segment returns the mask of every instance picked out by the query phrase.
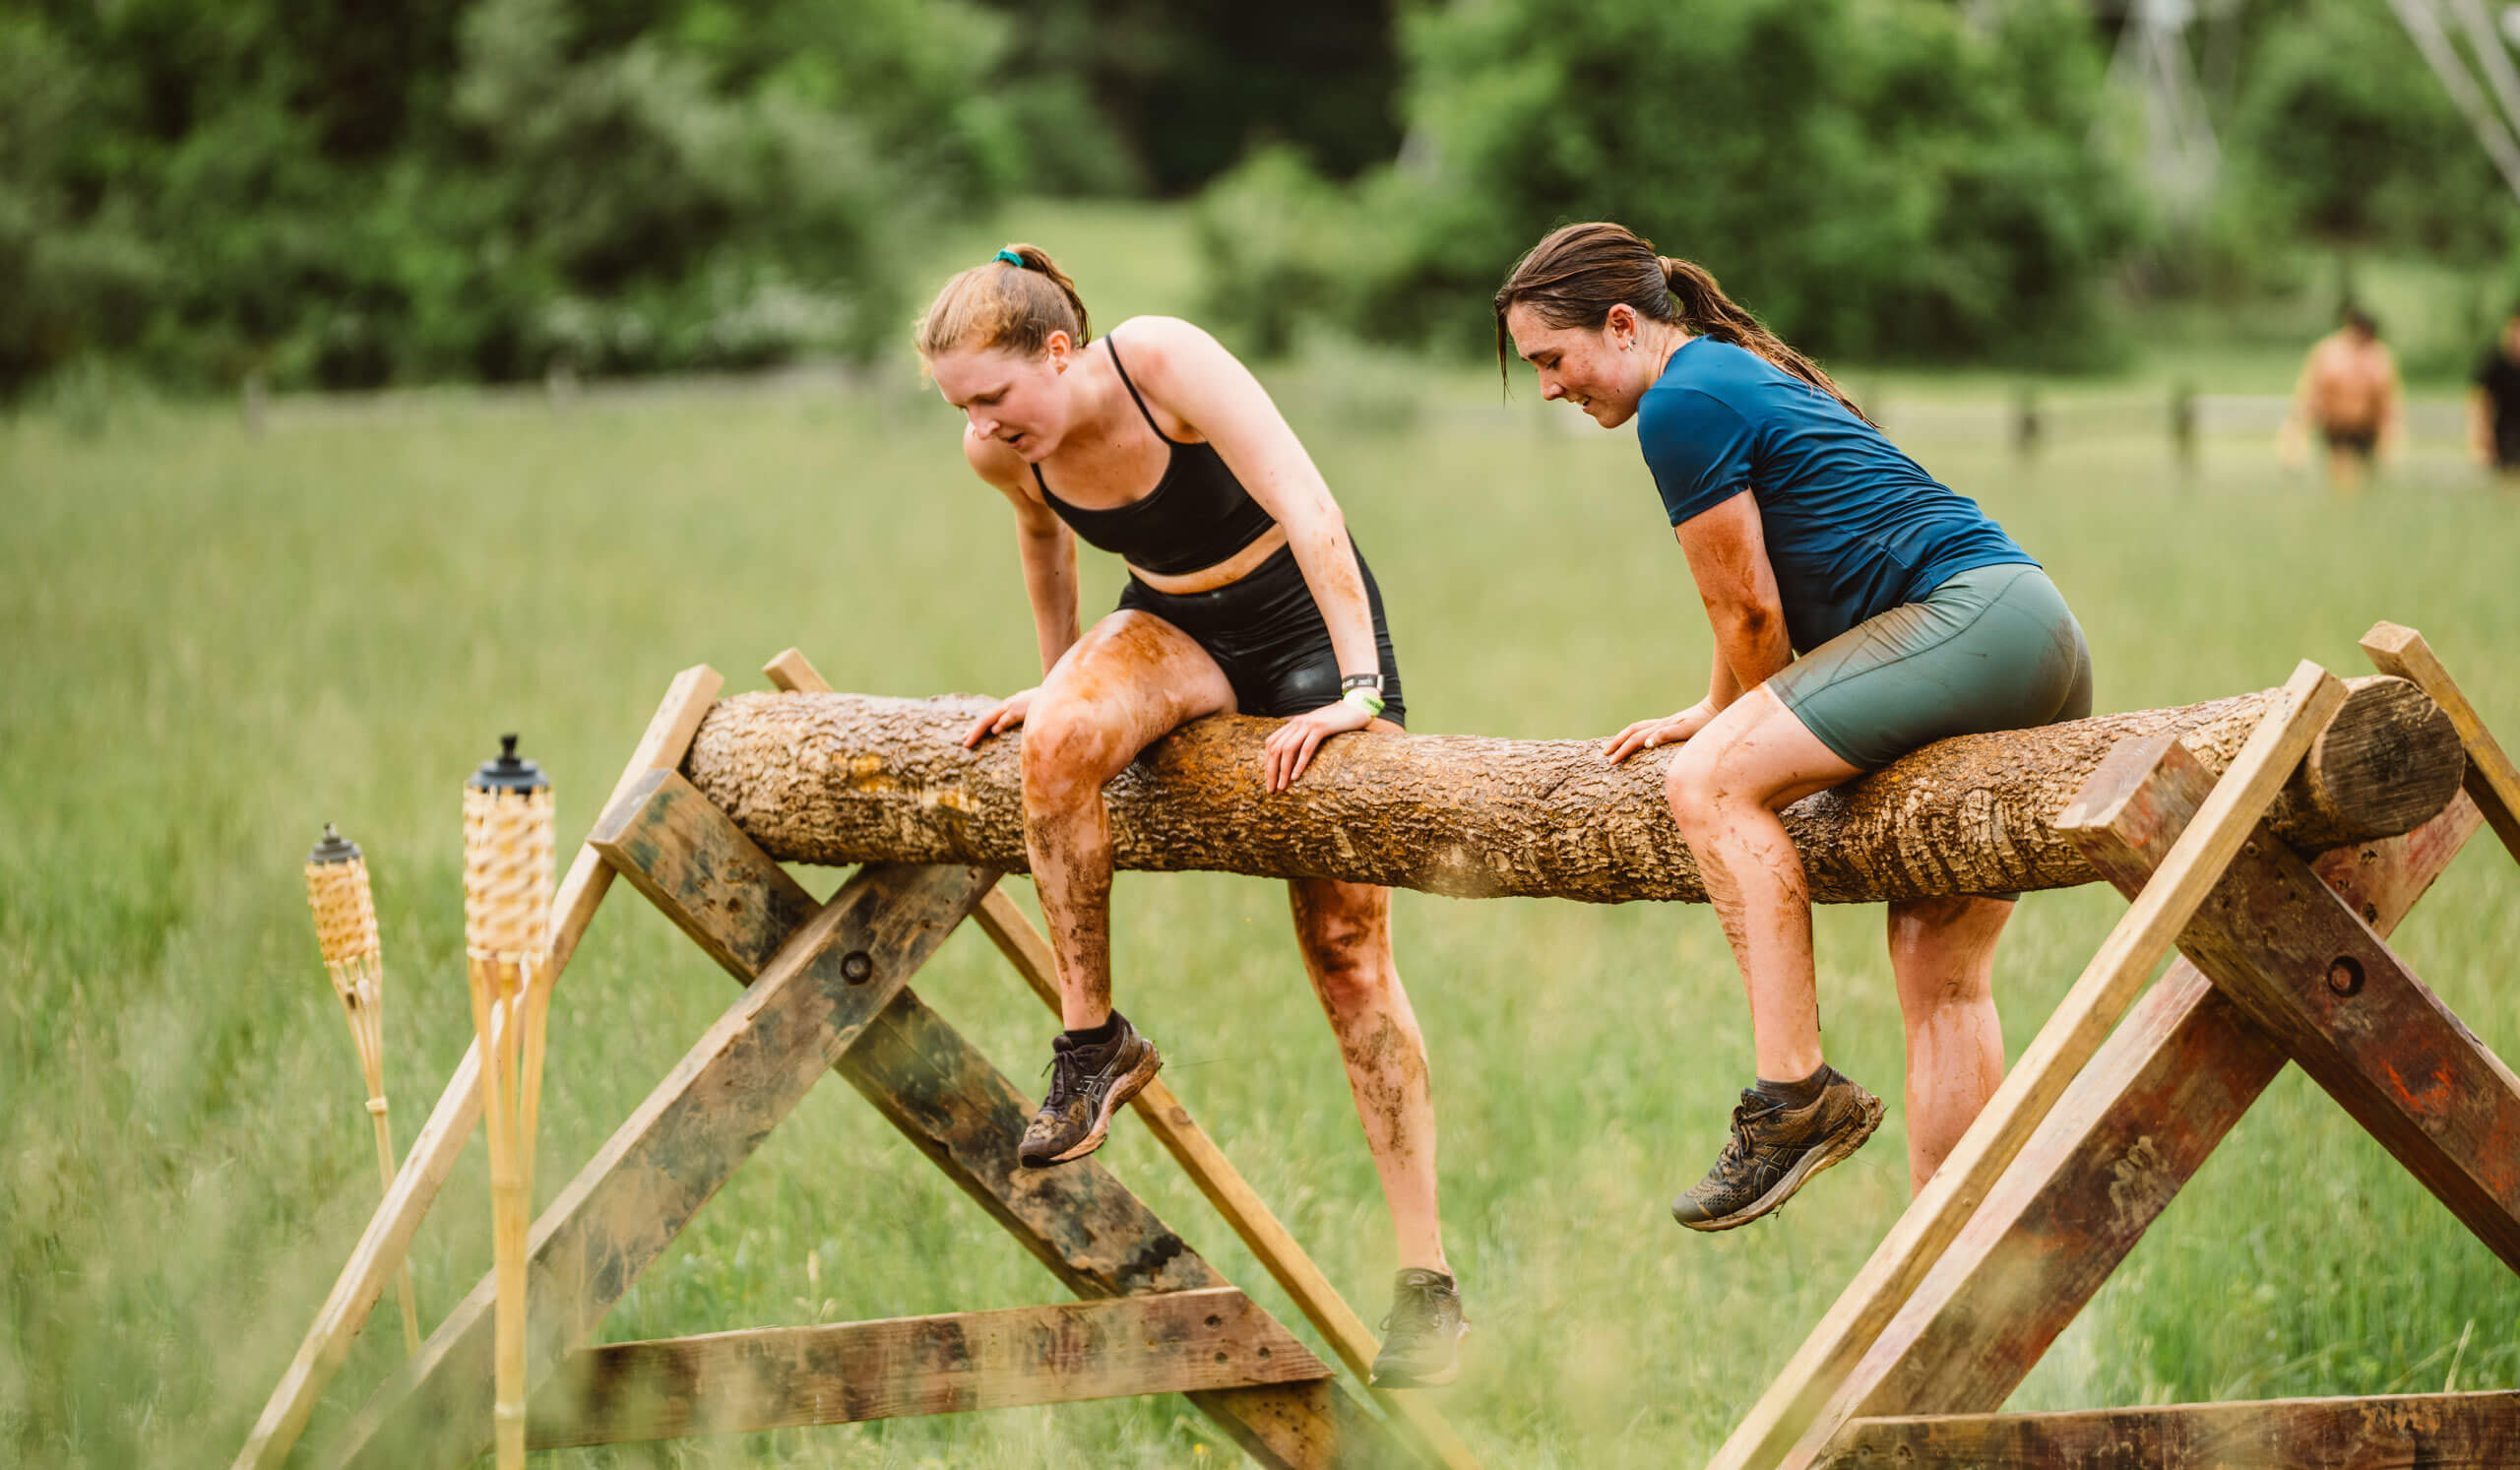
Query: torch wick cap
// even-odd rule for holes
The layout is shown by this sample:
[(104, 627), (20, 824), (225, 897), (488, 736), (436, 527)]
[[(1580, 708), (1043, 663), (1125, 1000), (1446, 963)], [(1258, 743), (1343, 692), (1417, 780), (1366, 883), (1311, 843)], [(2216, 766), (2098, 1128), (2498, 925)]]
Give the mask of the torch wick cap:
[(325, 825), (323, 839), (312, 848), (308, 856), (310, 865), (326, 865), (347, 863), (359, 859), (361, 855), (358, 847), (339, 834), (335, 824), (328, 821)]
[(548, 783), (536, 763), (516, 755), (518, 735), (508, 734), (501, 736), (501, 754), (482, 764), (469, 784), (472, 789), (490, 792), (508, 791), (530, 793), (548, 790)]

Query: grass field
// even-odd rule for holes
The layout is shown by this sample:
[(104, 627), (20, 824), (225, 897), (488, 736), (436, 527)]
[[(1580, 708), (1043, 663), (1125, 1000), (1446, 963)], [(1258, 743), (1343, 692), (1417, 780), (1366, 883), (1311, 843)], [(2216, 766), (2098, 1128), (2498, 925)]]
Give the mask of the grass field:
[[(388, 959), (388, 1078), (407, 1144), (471, 1034), (461, 979), (458, 785), (508, 729), (552, 772), (572, 847), (674, 670), (707, 660), (745, 689), (765, 656), (797, 643), (845, 689), (1007, 691), (1036, 676), (1005, 511), (959, 464), (954, 415), (931, 400), (879, 390), (590, 396), (558, 413), (535, 397), (412, 396), (345, 407), (285, 404), (259, 435), (222, 411), (141, 407), (0, 422), (0, 636), (11, 694), (0, 728), (0, 1459), (41, 1465), (222, 1464), (233, 1451), (371, 1207), (377, 1189), (352, 1055), (317, 960), (297, 866), (328, 818), (368, 850)], [(1709, 1452), (1895, 1218), (1907, 1195), (1899, 1122), (1774, 1223), (1711, 1239), (1673, 1228), (1665, 1202), (1711, 1159), (1751, 1059), (1735, 977), (1706, 911), (1402, 897), (1398, 950), (1434, 1055), (1448, 1235), (1478, 1329), (1448, 1412), (1492, 1466), (1668, 1465)], [(2261, 438), (2215, 444), (2190, 478), (2149, 437), (2077, 441), (2024, 467), (1981, 440), (1909, 445), (2045, 558), (2090, 630), (2106, 709), (2190, 701), (2278, 682), (2303, 655), (2356, 673), (2355, 637), (2383, 615), (2425, 629), (2508, 739), (2520, 739), (2520, 498), (2471, 484), (2436, 442), (2398, 482), (2347, 501), (2266, 468)], [(1386, 587), (1418, 729), (1544, 737), (1606, 733), (1701, 691), (1708, 637), (1631, 442), (1560, 431), (1524, 391), (1501, 411), (1490, 386), (1417, 405), (1405, 376), (1370, 362), (1279, 384)], [(2298, 1073), (2280, 1081), (2015, 1400), (2044, 1407), (2520, 1383), (2520, 1284)], [(1166, 1047), (1177, 1091), (1369, 1319), (1384, 1303), (1389, 1234), (1332, 1045), (1303, 986), (1276, 886), (1211, 875), (1127, 875), (1117, 884), (1116, 967), (1122, 1003)], [(1018, 1305), (1057, 1299), (1056, 1286), (843, 1085), (813, 1094), (605, 1323), (608, 1339)], [(621, 888), (582, 948), (555, 1005), (538, 1172), (546, 1200), (730, 999), (730, 988), (664, 921)], [(919, 1465), (1218, 1464), (1230, 1450), (1177, 1398), (1019, 1411), (552, 1457), (555, 1464)], [(2404, 934), (2401, 950), (2486, 1041), (2520, 1058), (2520, 876), (2488, 841), (2463, 859)], [(1822, 913), (1821, 986), (1834, 1062), (1895, 1097), (1902, 1061), (1875, 910)], [(2016, 1055), (2123, 905), (2088, 888), (2028, 900), (1999, 961), (2008, 1037)], [(979, 936), (956, 935), (917, 987), (1018, 1079), (1043, 1058), (1050, 1024)], [(1103, 1158), (1228, 1275), (1292, 1323), (1300, 1319), (1140, 1127), (1124, 1121)], [(485, 1168), (475, 1144), (417, 1244), (422, 1310), (440, 1313), (487, 1268)], [(402, 1355), (390, 1298), (313, 1425), (319, 1442)], [(1095, 556), (1085, 582), (1099, 609), (1119, 574)]]

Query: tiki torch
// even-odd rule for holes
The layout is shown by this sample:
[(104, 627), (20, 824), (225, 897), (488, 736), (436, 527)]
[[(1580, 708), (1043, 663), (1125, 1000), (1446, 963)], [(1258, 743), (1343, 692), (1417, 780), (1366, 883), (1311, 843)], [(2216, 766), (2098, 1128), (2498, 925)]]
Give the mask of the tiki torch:
[(466, 938), (492, 1179), (496, 1293), (495, 1343), (497, 1463), (501, 1470), (521, 1470), (525, 1463), (527, 1385), (526, 1295), (534, 1144), (549, 991), (548, 934), (554, 821), (550, 788), (536, 765), (515, 755), (516, 735), (503, 735), (501, 755), (483, 764), (467, 785), (464, 801)]
[[(304, 873), (324, 963), (345, 1011), (366, 1084), (383, 1184), (389, 1194), (398, 1169), (383, 1079), (381, 953), (368, 874), (359, 849), (327, 823), (322, 841), (310, 851)], [(399, 1274), (399, 1293), (408, 1350), (415, 1354), (419, 1345), (415, 1300), (408, 1263)]]

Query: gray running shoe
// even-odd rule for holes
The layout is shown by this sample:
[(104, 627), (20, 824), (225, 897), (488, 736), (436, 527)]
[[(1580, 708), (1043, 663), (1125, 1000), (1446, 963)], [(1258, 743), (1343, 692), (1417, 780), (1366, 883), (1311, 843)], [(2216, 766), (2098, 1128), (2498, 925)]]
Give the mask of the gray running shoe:
[(1424, 1268), (1404, 1268), (1396, 1274), (1392, 1309), (1381, 1325), (1387, 1336), (1371, 1368), (1370, 1382), (1379, 1388), (1422, 1388), (1452, 1383), (1459, 1374), (1458, 1346), (1469, 1325), (1464, 1318), (1455, 1280), (1452, 1276)]
[(1102, 1045), (1079, 1046), (1064, 1034), (1054, 1038), (1050, 1085), (1045, 1099), (1024, 1134), (1018, 1153), (1023, 1167), (1040, 1168), (1084, 1157), (1102, 1145), (1113, 1115), (1155, 1077), (1163, 1062), (1159, 1052), (1114, 1010), (1117, 1035)]
[(1815, 1174), (1849, 1157), (1872, 1135), (1884, 1115), (1881, 1101), (1830, 1068), (1826, 1085), (1812, 1103), (1793, 1108), (1746, 1088), (1732, 1113), (1731, 1136), (1708, 1176), (1673, 1201), (1672, 1216), (1685, 1227), (1708, 1232), (1734, 1229), (1778, 1208)]

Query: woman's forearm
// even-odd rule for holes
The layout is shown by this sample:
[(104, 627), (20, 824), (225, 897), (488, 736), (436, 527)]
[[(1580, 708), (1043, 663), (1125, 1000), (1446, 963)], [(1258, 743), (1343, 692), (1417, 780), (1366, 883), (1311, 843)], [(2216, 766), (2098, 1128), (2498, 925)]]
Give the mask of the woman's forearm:
[(1715, 649), (1712, 658), (1712, 669), (1706, 704), (1710, 711), (1720, 711), (1728, 707), (1744, 692), (1720, 643)]
[(1028, 599), (1034, 613), (1042, 671), (1046, 674), (1081, 636), (1078, 578), (1072, 538), (1063, 525), (1055, 524), (1043, 532), (1025, 527), (1019, 534), (1019, 545)]
[(1301, 517), (1287, 527), (1290, 544), (1325, 622), (1342, 674), (1379, 671), (1381, 665), (1372, 625), (1370, 607), (1354, 551), (1342, 516), (1334, 509), (1326, 515)]

